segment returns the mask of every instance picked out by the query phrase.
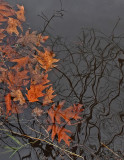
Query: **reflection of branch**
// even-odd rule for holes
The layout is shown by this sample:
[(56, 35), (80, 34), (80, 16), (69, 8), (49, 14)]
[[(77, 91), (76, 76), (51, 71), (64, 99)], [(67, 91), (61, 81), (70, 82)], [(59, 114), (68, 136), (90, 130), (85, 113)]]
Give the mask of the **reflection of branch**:
[(69, 77), (63, 72), (57, 68), (55, 66), (55, 69), (59, 71), (61, 73), (63, 74), (61, 75), (65, 75), (64, 76), (68, 81), (71, 87), (77, 98), (78, 98), (78, 96), (75, 90), (74, 89), (73, 85)]
[(24, 137), (36, 140), (40, 141), (45, 142), (48, 144), (53, 146), (69, 154), (73, 156), (79, 157), (83, 159), (84, 160), (84, 157), (81, 156), (72, 152), (62, 148), (55, 144), (48, 141), (44, 139), (34, 137), (27, 135), (18, 133), (18, 132), (11, 131), (6, 129), (0, 129), (2, 131), (10, 132), (10, 133), (21, 136), (22, 137)]
[[(123, 67), (124, 61), (122, 57), (124, 53), (123, 49), (119, 46), (120, 40), (119, 38), (116, 42), (112, 39), (101, 32), (97, 32), (93, 29), (84, 29), (81, 36), (79, 37), (79, 41), (71, 47), (63, 42), (58, 40), (59, 41), (55, 43), (59, 46), (58, 53), (64, 57), (61, 65), (59, 65), (59, 68), (54, 68), (62, 74), (57, 74), (55, 82), (56, 86), (56, 91), (58, 88), (58, 93), (61, 90), (61, 95), (59, 94), (62, 99), (67, 98), (68, 102), (72, 103), (74, 101), (79, 102), (83, 104), (86, 111), (86, 121), (81, 125), (80, 130), (81, 134), (83, 132), (84, 136), (83, 143), (89, 143), (89, 139), (92, 134), (92, 128), (98, 129), (98, 133), (96, 133), (97, 139), (99, 143), (101, 142), (103, 137), (101, 136), (102, 124), (101, 119), (105, 119), (113, 113), (113, 105), (117, 103), (119, 108), (118, 101), (123, 104), (123, 99), (122, 101), (123, 94), (121, 89), (123, 82), (124, 76)], [(111, 138), (112, 141), (108, 140), (109, 143), (114, 143), (114, 137), (116, 137), (123, 134), (121, 129), (121, 131), (118, 135), (115, 130)], [(60, 89), (60, 84), (66, 83), (66, 79), (68, 81), (69, 85), (68, 91), (66, 86), (62, 85)], [(77, 136), (78, 142), (80, 144), (80, 134), (77, 129), (77, 135), (75, 132), (75, 136)], [(100, 149), (100, 144), (98, 147), (96, 144), (97, 150), (97, 154), (100, 154), (101, 150)], [(113, 29), (113, 38), (114, 36), (114, 31), (118, 24), (119, 20), (116, 24)], [(54, 42), (53, 52), (57, 50), (57, 46), (56, 47)], [(62, 93), (69, 93), (68, 95), (62, 94)], [(100, 106), (103, 106), (101, 111)], [(119, 112), (121, 110), (117, 109), (119, 110), (115, 112)], [(112, 125), (116, 128), (115, 124)]]
[(59, 18), (63, 17), (63, 12), (62, 14), (63, 10), (59, 10), (61, 11), (57, 11), (48, 19), (46, 15), (42, 12), (41, 16), (40, 14), (39, 16), (44, 20), (44, 27), (42, 31), (41, 30), (42, 35), (45, 31), (46, 33), (46, 30), (51, 22), (54, 18)]
[(120, 158), (120, 160), (123, 160), (121, 157), (112, 150), (107, 146), (103, 143), (101, 141), (101, 145), (108, 149), (110, 151), (116, 156)]

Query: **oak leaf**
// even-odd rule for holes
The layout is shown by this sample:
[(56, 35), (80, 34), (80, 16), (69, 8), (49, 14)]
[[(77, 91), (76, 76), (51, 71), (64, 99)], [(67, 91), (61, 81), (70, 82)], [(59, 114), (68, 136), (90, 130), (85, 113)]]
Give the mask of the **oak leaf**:
[(67, 145), (69, 146), (70, 145), (70, 141), (68, 141), (72, 139), (65, 133), (68, 132), (66, 133), (71, 133), (71, 131), (64, 128), (65, 127), (60, 127), (56, 125), (52, 124), (54, 125), (49, 125), (47, 129), (47, 131), (48, 131), (52, 130), (52, 134), (51, 137), (53, 142), (55, 135), (58, 135), (58, 141), (60, 144), (61, 140), (64, 140)]
[(5, 83), (6, 81), (9, 86), (9, 89), (14, 90), (12, 89), (17, 89), (24, 85), (24, 83), (23, 83), (25, 80), (28, 81), (29, 77), (27, 74), (28, 72), (28, 70), (24, 70), (20, 72), (15, 72), (17, 71), (14, 72), (11, 70), (9, 71), (7, 77), (8, 75), (8, 79), (5, 80)]
[(47, 78), (48, 76), (48, 74), (47, 74), (43, 76), (42, 79), (41, 83), (39, 84), (34, 84), (33, 80), (31, 83), (30, 89), (28, 90), (27, 88), (28, 93), (26, 95), (29, 101), (30, 102), (34, 102), (38, 101), (39, 96), (40, 97), (43, 97), (45, 95), (42, 91), (48, 87), (50, 86), (50, 84), (46, 85), (49, 81)]
[[(43, 80), (44, 75), (43, 72), (41, 74), (41, 66), (40, 68), (39, 64), (36, 64), (34, 68), (34, 64), (33, 66), (30, 62), (28, 65), (28, 66), (32, 80), (34, 83), (32, 84), (40, 84)], [(46, 79), (47, 81), (47, 78)]]
[(7, 78), (7, 76), (6, 69), (4, 72), (3, 68), (0, 68), (1, 73), (0, 76), (0, 83), (3, 82), (5, 82)]
[(6, 19), (10, 16), (12, 16), (16, 13), (15, 12), (12, 8), (8, 3), (2, 1), (1, 3), (0, 1), (0, 22), (4, 22), (8, 20)]
[(37, 34), (37, 31), (32, 31), (34, 32), (30, 33), (30, 30), (27, 30), (24, 36), (21, 34), (19, 39), (18, 39), (17, 43), (23, 45), (23, 46), (27, 46), (31, 48), (32, 50), (36, 50), (38, 49), (34, 46), (42, 46), (41, 43), (42, 43), (49, 37), (47, 36), (42, 36), (41, 34)]
[(9, 45), (4, 45), (0, 47), (0, 51), (7, 57), (5, 58), (10, 58), (10, 59), (15, 57), (19, 54)]
[(36, 108), (32, 110), (32, 114), (37, 116), (41, 116), (43, 114), (43, 110), (39, 109), (41, 108), (36, 107)]
[(20, 89), (16, 90), (12, 90), (11, 93), (11, 97), (14, 97), (13, 101), (19, 101), (19, 102), (22, 106), (25, 102), (25, 100)]
[(10, 61), (12, 62), (16, 62), (18, 64), (13, 67), (12, 68), (18, 71), (21, 70), (19, 69), (23, 67), (23, 69), (26, 69), (26, 65), (27, 65), (29, 61), (29, 57), (28, 56), (24, 57), (18, 59), (14, 59)]
[(53, 102), (52, 99), (57, 95), (53, 95), (53, 91), (54, 92), (52, 85), (48, 90), (47, 88), (43, 101), (43, 105), (47, 105)]
[(56, 123), (56, 121), (59, 125), (60, 124), (62, 123), (61, 118), (63, 118), (66, 122), (67, 123), (70, 125), (71, 125), (70, 120), (73, 119), (77, 120), (81, 118), (80, 116), (79, 118), (79, 114), (83, 111), (82, 106), (82, 104), (78, 104), (78, 105), (71, 106), (64, 110), (62, 110), (63, 104), (64, 106), (65, 101), (61, 101), (63, 102), (60, 102), (58, 106), (56, 108), (54, 103), (52, 106), (48, 111), (48, 113), (51, 119), (52, 123)]
[(24, 6), (22, 4), (22, 6), (17, 4), (17, 6), (19, 10), (19, 11), (16, 12), (17, 18), (17, 19), (21, 21), (25, 21), (24, 10)]
[(11, 96), (9, 92), (5, 97), (6, 109), (6, 114), (8, 115), (12, 114), (10, 113), (12, 109), (11, 104)]
[(3, 32), (6, 30), (4, 29), (0, 29), (0, 44), (2, 42), (3, 38), (7, 37), (6, 36)]
[(12, 106), (11, 113), (19, 113), (17, 114), (22, 113), (23, 113), (25, 108), (27, 108), (27, 104), (25, 103), (21, 105), (22, 104), (18, 104), (15, 102), (13, 102)]
[(45, 52), (44, 53), (40, 51), (38, 51), (38, 56), (35, 56), (35, 57), (37, 60), (41, 65), (41, 67), (47, 71), (51, 70), (51, 68), (56, 67), (56, 65), (52, 64), (57, 62), (60, 60), (58, 59), (54, 59), (55, 55), (54, 53), (50, 51), (46, 48), (44, 48)]
[(23, 32), (23, 29), (21, 25), (21, 22), (17, 19), (16, 19), (9, 17), (8, 20), (8, 25), (6, 29), (6, 30), (9, 34), (16, 33), (14, 34), (19, 35), (19, 31), (17, 29), (18, 26)]

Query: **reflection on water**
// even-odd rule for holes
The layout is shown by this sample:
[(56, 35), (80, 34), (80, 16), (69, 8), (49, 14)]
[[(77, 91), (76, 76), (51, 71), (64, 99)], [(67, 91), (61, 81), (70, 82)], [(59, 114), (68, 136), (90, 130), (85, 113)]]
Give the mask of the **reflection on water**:
[[(57, 96), (55, 100), (57, 103), (64, 99), (66, 100), (68, 107), (74, 103), (83, 103), (84, 111), (81, 116), (81, 120), (74, 122), (72, 126), (63, 126), (72, 131), (71, 137), (72, 141), (70, 147), (66, 146), (63, 140), (59, 145), (58, 141), (58, 137), (56, 136), (54, 141), (51, 140), (51, 132), (46, 131), (47, 125), (47, 107), (44, 114), (39, 117), (32, 115), (32, 109), (35, 107), (31, 104), (22, 114), (14, 114), (7, 118), (3, 116), (0, 117), (0, 140), (1, 160), (7, 159), (26, 160), (47, 160), (71, 159), (78, 160), (82, 159), (87, 160), (122, 160), (124, 155), (124, 98), (123, 100), (124, 92), (124, 50), (121, 46), (123, 45), (123, 41), (122, 37), (114, 35), (114, 30), (107, 36), (102, 33), (98, 32), (93, 29), (82, 29), (77, 40), (75, 38), (73, 44), (66, 44), (60, 37), (56, 38), (50, 37), (48, 44), (61, 60), (56, 68), (50, 74), (50, 78), (54, 86)], [(49, 2), (45, 0), (38, 1), (22, 1), (26, 9), (27, 19), (34, 28), (34, 30), (39, 30), (42, 18), (36, 16), (42, 11), (48, 15), (52, 14), (54, 10), (64, 9), (64, 18), (61, 20), (57, 20), (56, 23), (51, 22), (54, 30), (49, 30), (54, 34), (70, 36), (77, 34), (81, 26), (93, 26), (97, 28), (102, 28), (104, 31), (109, 33), (111, 28), (113, 27), (116, 21), (116, 14), (122, 19), (123, 11), (123, 1), (105, 1), (101, 2), (96, 0), (94, 2), (82, 0), (76, 2), (72, 0), (70, 5), (69, 1), (61, 3), (54, 0)], [(0, 102), (4, 103), (2, 98), (3, 96), (3, 85), (5, 84), (0, 83)], [(119, 32), (123, 31), (123, 18), (121, 21), (121, 27), (119, 28)], [(36, 102), (37, 107), (41, 107), (40, 103)], [(12, 3), (16, 4), (18, 2), (14, 1)], [(9, 151), (6, 154), (5, 151)]]
[[(98, 0), (91, 1), (93, 0), (76, 0), (78, 1), (72, 0), (67, 0), (69, 1), (63, 0), (33, 0), (20, 0), (22, 1), (12, 0), (13, 1), (5, 0), (7, 1), (13, 5), (20, 4), (25, 6), (26, 11), (27, 23), (34, 30), (38, 30), (39, 32), (44, 23), (43, 19), (39, 16), (42, 12), (47, 16), (48, 20), (54, 12), (55, 14), (55, 11), (60, 11), (62, 8), (64, 11), (64, 15), (61, 19), (57, 19), (51, 22), (50, 26), (52, 27), (48, 29), (50, 30), (50, 32), (60, 36), (67, 37), (65, 38), (71, 40), (69, 39), (75, 40), (75, 36), (77, 36), (80, 31), (81, 28), (85, 26), (86, 27), (92, 27), (97, 29), (100, 30), (106, 34), (110, 35), (112, 31), (112, 30), (116, 23), (119, 17), (120, 17), (120, 21), (117, 29), (116, 30), (117, 36), (123, 33), (124, 33), (124, 17), (123, 19), (124, 1), (122, 0), (106, 0), (102, 1)], [(61, 3), (62, 1), (62, 7), (61, 5), (60, 1)]]
[[(58, 54), (61, 59), (57, 68), (51, 74), (51, 79), (57, 95), (56, 101), (66, 100), (67, 104), (71, 105), (74, 103), (82, 103), (85, 109), (81, 116), (83, 118), (75, 123), (69, 128), (72, 132), (71, 136), (72, 140), (70, 147), (66, 146), (63, 140), (59, 145), (57, 141), (58, 137), (56, 135), (54, 142), (51, 141), (50, 134), (46, 131), (47, 109), (45, 115), (38, 117), (35, 115), (31, 115), (32, 106), (26, 109), (24, 113), (7, 118), (0, 116), (1, 132), (0, 140), (1, 148), (6, 147), (6, 150), (11, 152), (12, 159), (27, 160), (35, 159), (36, 160), (68, 159), (81, 160), (79, 159), (90, 160), (122, 160), (124, 155), (124, 129), (123, 131), (124, 123), (124, 102), (123, 98), (124, 92), (124, 51), (119, 44), (121, 39), (114, 40), (114, 35), (110, 38), (92, 29), (83, 29), (78, 40), (71, 45), (67, 45), (60, 39), (56, 39), (53, 45), (53, 40), (48, 43), (54, 46), (53, 47), (53, 51)], [(36, 102), (39, 107), (41, 105)]]

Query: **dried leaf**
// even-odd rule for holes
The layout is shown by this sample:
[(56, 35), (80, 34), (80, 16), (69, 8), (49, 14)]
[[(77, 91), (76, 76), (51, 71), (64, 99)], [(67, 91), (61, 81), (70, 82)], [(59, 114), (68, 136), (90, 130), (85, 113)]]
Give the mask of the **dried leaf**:
[(8, 78), (9, 79), (5, 80), (8, 84), (9, 85), (9, 89), (11, 89), (11, 90), (19, 88), (24, 85), (23, 81), (26, 80), (28, 81), (29, 77), (27, 74), (29, 72), (27, 70), (23, 70), (25, 71), (17, 72), (9, 71), (8, 74)]
[(52, 131), (52, 136), (51, 134), (52, 141), (53, 141), (56, 134), (58, 135), (58, 141), (60, 144), (61, 140), (64, 140), (67, 145), (69, 146), (70, 145), (70, 141), (68, 141), (72, 139), (66, 134), (66, 132), (71, 133), (71, 131), (66, 129), (63, 127), (57, 127), (59, 126), (52, 124), (54, 125), (49, 125), (47, 129), (47, 131), (53, 130)]
[(37, 61), (41, 64), (41, 67), (47, 71), (51, 70), (51, 68), (56, 67), (56, 65), (52, 64), (58, 62), (59, 60), (60, 59), (56, 59), (52, 58), (56, 55), (54, 53), (45, 48), (44, 51), (45, 49), (45, 53), (39, 51), (38, 54), (39, 55), (34, 57), (38, 60)]
[(22, 6), (17, 4), (17, 6), (19, 10), (19, 11), (16, 12), (17, 18), (17, 19), (21, 21), (25, 21), (24, 10), (24, 6), (22, 4)]
[(32, 110), (32, 114), (37, 116), (41, 116), (43, 114), (43, 110), (39, 109), (41, 108), (36, 107), (36, 108)]
[(19, 33), (17, 29), (18, 26), (23, 32), (23, 29), (21, 25), (21, 22), (19, 20), (9, 17), (8, 21), (8, 25), (6, 29), (6, 30), (9, 34), (16, 33), (14, 34), (19, 35)]
[(15, 103), (12, 104), (12, 108), (11, 112), (13, 113), (17, 113), (20, 114), (18, 113), (23, 113), (24, 109), (27, 108), (27, 104), (23, 104), (23, 105)]
[(49, 83), (47, 86), (46, 84), (50, 81), (47, 79), (48, 75), (46, 74), (43, 78), (41, 84), (32, 84), (35, 82), (32, 81), (30, 88), (28, 91), (28, 94), (26, 94), (27, 98), (28, 98), (29, 102), (33, 102), (38, 101), (39, 96), (40, 97), (43, 97), (45, 95), (42, 91), (46, 88), (50, 86)]
[(10, 111), (12, 110), (11, 103), (11, 96), (9, 92), (5, 97), (6, 109), (6, 113), (7, 115), (11, 115)]
[(9, 18), (7, 17), (12, 16), (16, 13), (15, 12), (12, 8), (8, 3), (2, 1), (1, 3), (0, 1), (0, 22), (2, 22), (7, 21), (6, 17)]
[(48, 105), (48, 104), (53, 102), (52, 99), (57, 95), (52, 95), (54, 92), (52, 85), (48, 90), (47, 88), (43, 101), (43, 105)]
[(12, 90), (11, 93), (11, 97), (14, 97), (13, 101), (19, 101), (19, 102), (22, 106), (25, 102), (25, 100), (22, 94), (21, 90), (17, 89), (19, 90)]
[(55, 108), (55, 104), (51, 105), (53, 106), (48, 110), (48, 113), (51, 119), (52, 123), (58, 122), (56, 123), (60, 124), (62, 123), (61, 118), (63, 118), (66, 122), (67, 123), (70, 125), (71, 125), (70, 120), (73, 119), (77, 120), (81, 118), (80, 116), (79, 118), (79, 114), (83, 111), (82, 106), (82, 104), (75, 105), (74, 103), (74, 106), (71, 106), (64, 110), (61, 110), (65, 102), (66, 101), (61, 101), (63, 102), (60, 102), (58, 106), (56, 107), (58, 108)]
[(23, 46), (27, 46), (31, 48), (32, 50), (36, 50), (38, 49), (34, 46), (42, 46), (41, 43), (44, 42), (44, 38), (45, 38), (45, 40), (49, 37), (45, 36), (45, 37), (40, 34), (37, 34), (37, 31), (33, 31), (31, 34), (29, 30), (28, 29), (23, 37), (22, 33), (20, 37), (17, 42), (17, 43), (23, 45)]
[(6, 30), (4, 29), (0, 29), (0, 44), (2, 42), (3, 38), (7, 37), (6, 36), (3, 32)]
[(18, 59), (14, 59), (10, 61), (13, 62), (18, 62), (16, 63), (18, 64), (13, 67), (12, 68), (18, 71), (21, 70), (19, 69), (23, 67), (23, 69), (26, 69), (26, 65), (27, 65), (29, 61), (29, 57), (27, 56), (28, 57), (23, 57)]
[(12, 58), (17, 57), (15, 56), (19, 54), (9, 45), (3, 45), (5, 46), (1, 46), (0, 49), (1, 52), (5, 54), (4, 55), (8, 58)]

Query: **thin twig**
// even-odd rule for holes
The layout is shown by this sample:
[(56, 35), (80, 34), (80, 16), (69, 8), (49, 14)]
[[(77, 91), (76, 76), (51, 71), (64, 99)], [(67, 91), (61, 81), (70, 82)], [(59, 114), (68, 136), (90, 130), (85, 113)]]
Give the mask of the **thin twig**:
[(71, 155), (82, 158), (84, 160), (84, 157), (74, 153), (65, 149), (63, 149), (57, 145), (48, 141), (44, 139), (36, 138), (28, 135), (22, 134), (12, 131), (10, 131), (6, 129), (0, 129), (0, 130), (13, 133), (14, 134), (24, 137), (25, 137), (37, 140), (44, 142), (46, 142), (46, 143), (55, 147), (61, 150), (70, 154)]

